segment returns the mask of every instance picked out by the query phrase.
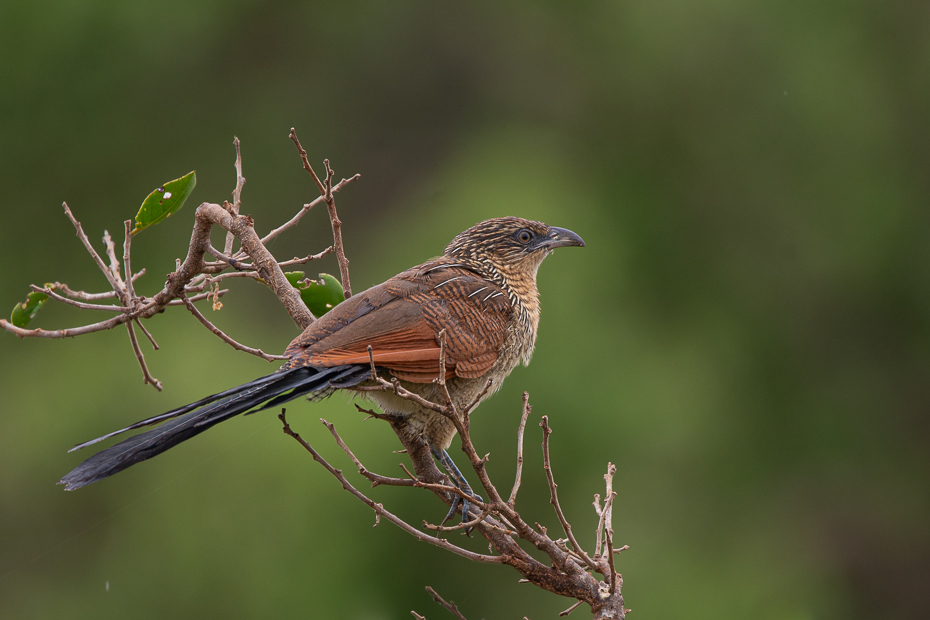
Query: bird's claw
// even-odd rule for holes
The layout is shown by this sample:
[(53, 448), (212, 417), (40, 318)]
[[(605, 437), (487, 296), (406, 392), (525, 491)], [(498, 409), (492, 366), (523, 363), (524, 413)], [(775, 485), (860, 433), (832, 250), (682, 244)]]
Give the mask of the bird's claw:
[[(480, 513), (474, 509), (470, 501), (457, 494), (453, 494), (452, 503), (449, 511), (442, 521), (443, 524), (452, 519), (460, 507), (462, 515), (461, 522), (466, 523), (472, 520), (473, 516), (477, 517)], [(471, 497), (480, 502), (484, 501), (482, 497), (474, 493), (470, 493)], [(465, 528), (464, 533), (469, 536), (474, 527)]]

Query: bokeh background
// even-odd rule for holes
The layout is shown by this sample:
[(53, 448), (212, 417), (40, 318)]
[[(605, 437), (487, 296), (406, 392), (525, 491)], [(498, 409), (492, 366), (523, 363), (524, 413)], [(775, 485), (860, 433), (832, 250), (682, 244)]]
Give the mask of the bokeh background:
[[(643, 618), (930, 618), (930, 246), (930, 120), (930, 4), (923, 2), (475, 2), (466, 6), (420, 2), (13, 2), (0, 3), (0, 309), (7, 314), (33, 283), (58, 280), (91, 292), (106, 286), (59, 207), (66, 200), (92, 239), (120, 230), (153, 188), (196, 168), (199, 185), (182, 212), (135, 238), (133, 266), (149, 270), (136, 288), (152, 295), (187, 247), (195, 204), (229, 199), (234, 183), (232, 136), (242, 139), (245, 174), (244, 208), (266, 232), (316, 195), (286, 134), (294, 125), (315, 163), (330, 157), (338, 176), (363, 175), (337, 197), (357, 291), (438, 253), (453, 235), (487, 216), (519, 215), (574, 229), (589, 247), (556, 252), (539, 273), (544, 312), (535, 360), (477, 412), (474, 437), (503, 487), (512, 480), (521, 392), (528, 389), (534, 406), (521, 499), (524, 516), (556, 528), (541, 467), (539, 415), (552, 419), (554, 464), (563, 505), (582, 540), (591, 545), (596, 517), (590, 505), (609, 460), (617, 464), (616, 539), (632, 547), (619, 558), (627, 605)], [(348, 495), (265, 415), (239, 419), (101, 484), (67, 494), (53, 483), (82, 459), (65, 451), (72, 444), (266, 373), (274, 366), (229, 348), (179, 309), (147, 323), (162, 349), (146, 355), (165, 392), (143, 385), (123, 329), (67, 341), (22, 340), (0, 333), (0, 618), (404, 618), (412, 608), (431, 618), (449, 617), (423, 591), (430, 584), (472, 618), (551, 618), (572, 602), (521, 584), (509, 568), (476, 565), (410, 539)], [(352, 470), (317, 419), (331, 419), (369, 468), (399, 473), (394, 435), (338, 397), (323, 404), (292, 404), (291, 423), (342, 468)], [(212, 319), (235, 338), (268, 351), (281, 351), (297, 331), (269, 290), (238, 282)], [(323, 249), (331, 235), (321, 208), (270, 248), (282, 259)], [(441, 518), (442, 507), (424, 493), (379, 487), (370, 495), (415, 523)], [(100, 315), (47, 305), (32, 325), (52, 329), (101, 319)], [(339, 272), (331, 256), (310, 271)]]

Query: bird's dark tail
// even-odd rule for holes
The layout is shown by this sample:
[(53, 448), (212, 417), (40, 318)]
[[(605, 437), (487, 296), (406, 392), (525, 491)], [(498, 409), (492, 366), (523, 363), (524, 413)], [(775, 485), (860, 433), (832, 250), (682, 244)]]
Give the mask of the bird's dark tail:
[(126, 431), (170, 420), (153, 429), (131, 437), (90, 457), (59, 481), (68, 490), (74, 490), (112, 475), (137, 463), (155, 456), (223, 421), (262, 405), (257, 411), (273, 407), (304, 395), (334, 388), (355, 386), (371, 376), (370, 366), (353, 365), (330, 368), (301, 367), (285, 369), (168, 412), (76, 446), (73, 451)]

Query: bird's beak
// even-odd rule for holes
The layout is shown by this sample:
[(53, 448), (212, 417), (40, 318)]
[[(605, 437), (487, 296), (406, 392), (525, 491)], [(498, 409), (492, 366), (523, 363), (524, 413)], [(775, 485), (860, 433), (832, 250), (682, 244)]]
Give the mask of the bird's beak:
[(584, 247), (585, 243), (581, 237), (575, 233), (567, 229), (555, 227), (550, 227), (549, 232), (549, 238), (540, 245), (550, 250), (560, 247), (566, 247), (573, 246)]

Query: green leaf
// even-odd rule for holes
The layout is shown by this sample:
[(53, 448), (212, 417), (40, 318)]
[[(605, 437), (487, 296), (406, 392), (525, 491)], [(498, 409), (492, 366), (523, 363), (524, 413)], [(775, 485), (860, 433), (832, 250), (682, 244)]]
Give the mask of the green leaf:
[(161, 221), (180, 209), (196, 185), (196, 175), (193, 171), (182, 177), (166, 183), (148, 195), (139, 210), (135, 218), (136, 225), (130, 234), (134, 235), (147, 227)]
[(30, 292), (27, 297), (26, 301), (15, 305), (11, 315), (11, 322), (15, 327), (25, 328), (29, 323), (48, 298), (47, 294), (39, 292)]
[(304, 302), (315, 317), (320, 317), (344, 300), (344, 296), (342, 286), (339, 280), (330, 274), (319, 274), (320, 280), (304, 280), (304, 271), (284, 273), (290, 283), (298, 289)]

